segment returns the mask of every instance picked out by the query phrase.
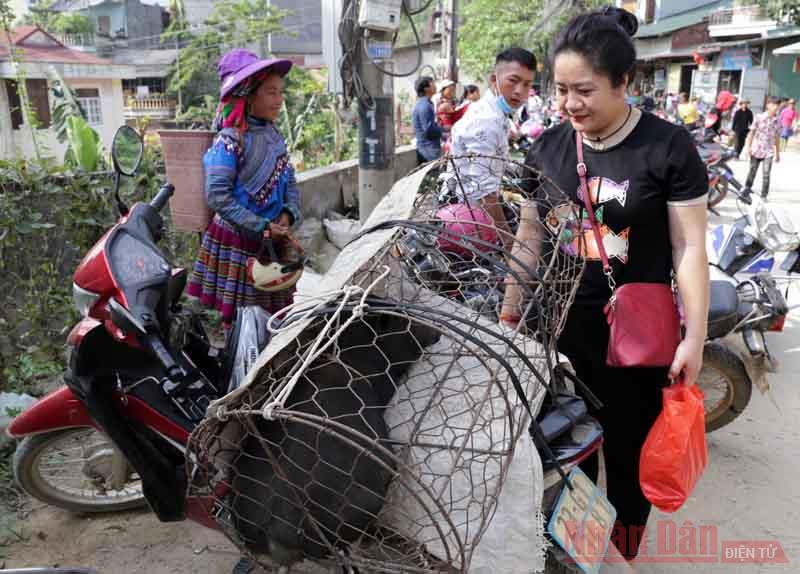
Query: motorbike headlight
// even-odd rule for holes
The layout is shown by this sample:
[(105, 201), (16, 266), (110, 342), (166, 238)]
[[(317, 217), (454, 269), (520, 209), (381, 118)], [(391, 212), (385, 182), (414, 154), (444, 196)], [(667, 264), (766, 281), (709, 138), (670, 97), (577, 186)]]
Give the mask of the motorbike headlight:
[(76, 308), (83, 317), (88, 317), (91, 309), (99, 299), (100, 295), (81, 288), (77, 284), (73, 283), (73, 300)]
[(757, 230), (758, 238), (767, 249), (773, 252), (792, 251), (800, 245), (800, 239), (788, 214), (782, 211), (778, 211), (771, 206), (763, 202), (757, 202), (751, 210), (751, 220)]

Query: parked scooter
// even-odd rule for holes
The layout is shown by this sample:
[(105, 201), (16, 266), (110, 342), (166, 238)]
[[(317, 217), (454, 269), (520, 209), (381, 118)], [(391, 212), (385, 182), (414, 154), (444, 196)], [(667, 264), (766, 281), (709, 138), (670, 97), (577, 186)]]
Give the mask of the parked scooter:
[(735, 149), (719, 143), (717, 135), (712, 131), (700, 130), (693, 132), (699, 153), (701, 158), (707, 166), (709, 178), (709, 190), (707, 206), (710, 212), (717, 214), (715, 207), (719, 204), (731, 193), (739, 200), (747, 204), (751, 202), (752, 191), (739, 182), (735, 177), (733, 171), (728, 164), (732, 160), (738, 157)]
[(65, 384), (16, 417), (6, 432), (20, 440), (13, 463), (15, 479), (25, 491), (37, 499), (74, 512), (102, 512), (126, 509), (149, 504), (162, 521), (192, 518), (208, 526), (215, 526), (204, 501), (185, 496), (184, 452), (189, 434), (203, 417), (209, 403), (240, 384), (253, 359), (267, 343), (267, 313), (253, 308), (240, 309), (224, 350), (212, 346), (197, 316), (178, 303), (188, 277), (185, 270), (172, 268), (158, 246), (164, 224), (159, 213), (175, 189), (165, 184), (150, 203), (138, 203), (129, 209), (119, 198), (120, 177), (134, 175), (144, 151), (140, 136), (130, 128), (122, 126), (113, 139), (112, 157), (116, 175), (114, 194), (121, 217), (86, 255), (74, 273), (74, 301), (83, 318), (68, 335), (70, 358), (64, 377)]
[[(787, 302), (788, 291), (782, 291), (778, 284), (792, 279), (791, 275), (800, 273), (800, 239), (790, 221), (756, 196), (752, 196), (750, 205), (739, 203), (742, 215), (731, 224), (719, 224), (710, 232), (708, 250), (711, 260), (711, 302), (709, 315), (708, 338), (699, 383), (705, 393), (707, 431), (713, 431), (733, 421), (746, 407), (750, 399), (753, 382), (764, 394), (768, 389), (766, 374), (777, 370), (777, 363), (767, 344), (766, 332), (782, 332), (788, 314), (792, 309)], [(780, 269), (787, 275), (781, 276), (773, 272), (776, 260), (775, 255), (781, 252), (789, 252)], [(741, 346), (737, 350), (729, 339), (723, 344), (722, 339), (734, 333), (741, 334)]]

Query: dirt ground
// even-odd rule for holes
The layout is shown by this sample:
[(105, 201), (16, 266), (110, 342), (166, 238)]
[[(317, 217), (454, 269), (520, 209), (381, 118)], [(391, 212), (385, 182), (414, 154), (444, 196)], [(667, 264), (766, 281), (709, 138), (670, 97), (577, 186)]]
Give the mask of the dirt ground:
[(27, 518), (17, 523), (15, 530), (19, 536), (6, 549), (5, 568), (61, 565), (65, 567), (92, 567), (102, 574), (214, 574), (229, 573), (238, 559), (235, 547), (222, 535), (189, 522), (162, 524), (148, 511), (136, 511), (104, 516), (76, 515), (47, 506), (37, 505)]
[[(770, 345), (781, 362), (780, 373), (771, 376), (774, 402), (754, 390), (750, 406), (736, 422), (708, 436), (709, 467), (691, 498), (678, 513), (671, 515), (655, 512), (651, 517), (651, 528), (666, 521), (678, 525), (711, 526), (720, 542), (753, 541), (779, 542), (785, 553), (788, 564), (724, 563), (718, 553), (716, 562), (695, 563), (691, 560), (680, 560), (675, 564), (646, 558), (636, 562), (636, 571), (644, 574), (711, 573), (753, 574), (798, 571), (797, 562), (800, 557), (800, 489), (797, 478), (800, 461), (800, 395), (797, 387), (800, 370), (800, 310), (795, 310), (787, 323), (785, 333), (769, 335)], [(14, 524), (0, 515), (0, 536), (9, 539), (0, 549), (5, 568), (54, 565), (92, 567), (103, 574), (228, 574), (239, 557), (235, 549), (223, 536), (191, 523), (161, 524), (148, 512), (130, 512), (104, 516), (75, 515), (31, 501), (23, 517)], [(788, 154), (773, 170), (773, 191), (770, 198), (791, 212), (795, 222), (800, 222), (800, 198), (795, 190), (800, 174), (800, 154)], [(800, 303), (800, 287), (790, 297), (790, 303)], [(723, 215), (733, 215), (732, 205), (723, 205)], [(737, 175), (741, 176), (747, 165), (736, 165)]]

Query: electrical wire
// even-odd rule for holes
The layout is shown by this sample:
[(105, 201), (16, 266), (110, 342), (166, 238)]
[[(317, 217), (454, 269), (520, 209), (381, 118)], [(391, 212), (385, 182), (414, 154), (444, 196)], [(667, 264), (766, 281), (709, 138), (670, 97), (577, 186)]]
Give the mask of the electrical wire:
[[(338, 30), (339, 39), (343, 48), (343, 54), (338, 64), (344, 87), (344, 105), (348, 107), (353, 97), (368, 109), (375, 109), (375, 101), (358, 73), (358, 65), (361, 57), (368, 57), (367, 32), (359, 28), (355, 14), (359, 0), (345, 0)], [(402, 0), (401, 8), (403, 13), (409, 20), (415, 40), (417, 51), (417, 62), (413, 69), (407, 72), (397, 73), (384, 68), (374, 60), (370, 58), (370, 62), (383, 74), (392, 77), (408, 77), (414, 75), (422, 67), (423, 53), (419, 32), (412, 17), (428, 9), (434, 0), (430, 0), (423, 8), (413, 12), (409, 11), (406, 0)], [(397, 32), (392, 41), (393, 48), (397, 39)]]
[[(434, 0), (429, 0), (427, 4), (425, 6), (414, 11), (407, 11), (408, 16), (416, 16), (429, 9), (429, 7), (433, 4)], [(405, 4), (405, 0), (404, 0), (403, 4)]]
[[(380, 66), (374, 59), (370, 59), (371, 63), (382, 73), (388, 76), (401, 78), (410, 76), (416, 73), (422, 65), (423, 53), (420, 37), (411, 13), (407, 10), (406, 0), (402, 0), (402, 12), (408, 17), (415, 39), (417, 50), (417, 62), (415, 66), (411, 71), (402, 73), (392, 72)], [(367, 37), (363, 36), (362, 42), (364, 53), (368, 55), (367, 46)], [(392, 42), (392, 47), (396, 44), (397, 33)]]
[(375, 109), (375, 101), (363, 82), (358, 72), (358, 66), (360, 59), (358, 37), (360, 32), (355, 15), (358, 0), (345, 0), (343, 7), (341, 19), (338, 30), (339, 39), (343, 49), (343, 53), (339, 63), (339, 67), (344, 89), (343, 100), (345, 107), (349, 107), (353, 97), (368, 109)]

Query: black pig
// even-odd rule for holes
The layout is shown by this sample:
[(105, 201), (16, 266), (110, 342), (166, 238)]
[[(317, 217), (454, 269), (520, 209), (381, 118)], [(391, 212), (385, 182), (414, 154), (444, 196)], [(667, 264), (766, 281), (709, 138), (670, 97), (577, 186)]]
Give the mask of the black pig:
[[(279, 564), (288, 565), (307, 557), (322, 558), (330, 553), (328, 543), (351, 543), (367, 530), (381, 509), (391, 480), (393, 466), (390, 460), (361, 440), (356, 448), (338, 437), (353, 438), (345, 431), (336, 428), (337, 436), (319, 430), (307, 422), (257, 420), (260, 437), (249, 434), (242, 446), (242, 452), (235, 463), (236, 475), (233, 481), (234, 526), (250, 550), (268, 555)], [(439, 331), (391, 314), (372, 313), (354, 322), (339, 338), (338, 362), (332, 362), (330, 355), (323, 355), (306, 371), (287, 402), (287, 409), (326, 418), (347, 426), (371, 440), (389, 438), (383, 412), (395, 393), (397, 381), (422, 354), (425, 347), (438, 340)]]

